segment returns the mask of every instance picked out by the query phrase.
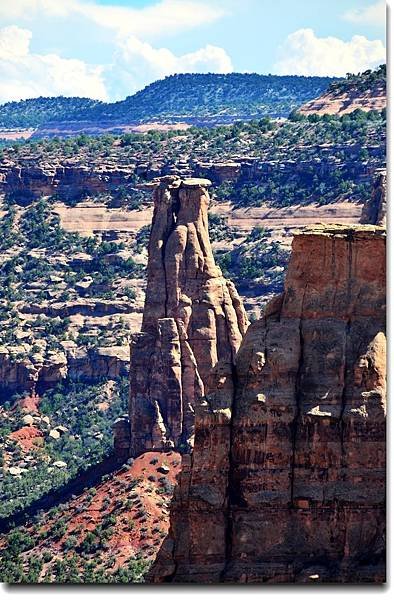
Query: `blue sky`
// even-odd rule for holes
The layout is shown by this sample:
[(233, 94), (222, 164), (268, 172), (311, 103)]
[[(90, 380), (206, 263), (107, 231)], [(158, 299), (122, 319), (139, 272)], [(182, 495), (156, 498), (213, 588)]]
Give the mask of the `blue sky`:
[(109, 100), (120, 99), (154, 80), (175, 72), (219, 72), (244, 71), (261, 73), (339, 75), (376, 66), (385, 60), (385, 37), (384, 2), (377, 0), (37, 0), (12, 0), (6, 4), (0, 1), (0, 102), (42, 95), (84, 95)]
[[(180, 33), (168, 43), (168, 47), (177, 52), (184, 52), (209, 42), (225, 48), (232, 58), (235, 71), (254, 71), (260, 73), (272, 72), (276, 60), (278, 47), (289, 34), (301, 28), (312, 28), (319, 37), (334, 36), (347, 41), (357, 34), (365, 36), (371, 40), (379, 39), (385, 43), (385, 25), (383, 19), (378, 25), (370, 21), (362, 22), (355, 22), (342, 17), (347, 11), (361, 9), (378, 3), (369, 0), (231, 0), (222, 2), (218, 1), (211, 3), (224, 8), (229, 14), (211, 24), (185, 33)], [(142, 7), (154, 4), (150, 0), (118, 0), (117, 5)], [(113, 5), (113, 0), (97, 0), (99, 5)]]

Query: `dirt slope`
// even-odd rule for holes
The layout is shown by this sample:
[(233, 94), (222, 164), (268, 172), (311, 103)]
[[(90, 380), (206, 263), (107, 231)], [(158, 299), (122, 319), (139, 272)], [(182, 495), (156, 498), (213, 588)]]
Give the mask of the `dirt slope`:
[(65, 504), (56, 505), (51, 510), (37, 515), (33, 522), (0, 537), (0, 580), (10, 582), (30, 582), (34, 581), (57, 582), (111, 582), (140, 581), (145, 570), (154, 559), (168, 530), (168, 507), (171, 499), (176, 476), (180, 468), (180, 455), (174, 452), (147, 452), (139, 457), (130, 465), (125, 465), (112, 475), (104, 476), (103, 481), (94, 488), (88, 489)]

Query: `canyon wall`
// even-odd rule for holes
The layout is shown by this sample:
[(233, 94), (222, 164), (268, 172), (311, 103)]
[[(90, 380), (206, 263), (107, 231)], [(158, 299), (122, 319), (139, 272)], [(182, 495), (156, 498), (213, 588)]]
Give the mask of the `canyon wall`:
[[(0, 161), (0, 194), (10, 194), (20, 205), (27, 205), (37, 198), (44, 196), (55, 196), (61, 201), (79, 200), (87, 196), (96, 196), (102, 194), (111, 194), (114, 199), (120, 200), (125, 190), (131, 194), (136, 185), (137, 178), (142, 182), (165, 176), (176, 176), (183, 179), (190, 178), (208, 178), (218, 185), (224, 182), (257, 183), (273, 174), (278, 169), (278, 160), (268, 156), (263, 158), (254, 156), (235, 157), (224, 162), (195, 160), (192, 157), (170, 161), (164, 152), (154, 159), (144, 156), (132, 158), (119, 156), (116, 160), (112, 157), (105, 159), (101, 158), (98, 162), (83, 156), (68, 158), (60, 156), (56, 158), (41, 156), (22, 157), (17, 160), (4, 159)], [(371, 140), (366, 148), (372, 161), (362, 162), (355, 159), (338, 160), (335, 153), (345, 148), (347, 155), (358, 152), (360, 148), (358, 142), (352, 145), (334, 144), (315, 144), (310, 148), (320, 157), (318, 162), (310, 158), (296, 161), (284, 155), (280, 159), (281, 172), (292, 177), (301, 176), (313, 169), (317, 176), (325, 178), (333, 168), (351, 175), (354, 181), (368, 183), (376, 167), (376, 161), (382, 154), (382, 147)]]
[(385, 250), (385, 229), (367, 225), (349, 228), (343, 226), (315, 227), (295, 237), (284, 292), (267, 306), (264, 317), (250, 326), (241, 345), (233, 371), (213, 371), (209, 379), (205, 398), (196, 409), (195, 445), (192, 456), (185, 456), (171, 512), (171, 528), (150, 574), (150, 581), (277, 583), (304, 582), (382, 582), (385, 578)]
[(9, 346), (11, 347), (0, 346), (0, 396), (9, 397), (16, 393), (40, 394), (66, 380), (94, 384), (100, 382), (103, 378), (114, 379), (128, 374), (130, 358), (128, 346), (114, 346), (98, 347), (89, 349), (65, 343), (62, 349), (33, 352), (31, 345)]
[(21, 164), (3, 162), (0, 167), (0, 192), (14, 194), (20, 204), (29, 204), (33, 198), (56, 195), (63, 199), (78, 199), (86, 195), (94, 195), (107, 192), (133, 183), (134, 167), (106, 164), (90, 166), (79, 164), (75, 161), (69, 161), (69, 164), (54, 164), (42, 163), (33, 157), (31, 161), (25, 161)]
[[(210, 182), (203, 179), (181, 179), (175, 176), (167, 176), (154, 183), (154, 211), (149, 246), (146, 295), (141, 333), (136, 335), (132, 349), (130, 369), (130, 403), (129, 408), (130, 434), (129, 453), (135, 456), (148, 449), (160, 449), (172, 447), (188, 450), (193, 443), (195, 407), (204, 395), (212, 368), (217, 365), (225, 377), (233, 371), (236, 354), (248, 324), (245, 311), (233, 284), (224, 278), (219, 268), (215, 265), (208, 234), (208, 209), (209, 199), (207, 188)], [(119, 426), (122, 436), (121, 446), (126, 451), (124, 427)]]

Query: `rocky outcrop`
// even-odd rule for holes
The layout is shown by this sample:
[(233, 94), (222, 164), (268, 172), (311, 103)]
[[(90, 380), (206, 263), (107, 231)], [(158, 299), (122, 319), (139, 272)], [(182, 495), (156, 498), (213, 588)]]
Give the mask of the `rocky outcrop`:
[(54, 318), (66, 318), (74, 315), (78, 315), (96, 317), (102, 317), (117, 314), (128, 313), (135, 311), (135, 307), (132, 303), (128, 302), (106, 300), (102, 299), (99, 300), (95, 299), (87, 298), (85, 299), (68, 301), (66, 302), (52, 302), (46, 301), (39, 303), (27, 303), (20, 306), (20, 312), (23, 314), (36, 314)]
[(364, 205), (363, 208), (360, 221), (362, 223), (369, 223), (386, 227), (387, 199), (387, 176), (386, 169), (377, 169), (372, 192), (370, 197)]
[(238, 162), (228, 161), (229, 162), (215, 163), (209, 163), (197, 162), (194, 166), (194, 170), (199, 177), (206, 177), (219, 185), (226, 181), (235, 181), (241, 176), (241, 171), (242, 163)]
[(373, 85), (372, 88), (362, 91), (356, 87), (353, 89), (339, 91), (335, 91), (330, 88), (319, 97), (311, 100), (304, 104), (298, 109), (301, 114), (305, 115), (318, 114), (316, 115), (334, 114), (339, 115), (350, 114), (356, 110), (369, 111), (380, 111), (386, 108), (387, 104), (386, 91), (385, 85)]
[(134, 167), (108, 164), (89, 166), (72, 162), (60, 164), (48, 164), (35, 160), (33, 156), (31, 161), (26, 160), (20, 164), (3, 162), (0, 166), (0, 192), (14, 194), (19, 204), (28, 204), (32, 199), (57, 194), (61, 199), (78, 199), (88, 195), (95, 195), (133, 184)]
[(0, 350), (0, 397), (3, 395), (11, 395), (15, 393), (29, 392), (33, 392), (38, 378), (38, 373), (32, 361), (26, 354), (26, 348), (22, 346), (6, 347), (1, 345)]
[(106, 346), (88, 349), (84, 348), (67, 349), (67, 353), (68, 375), (70, 379), (88, 383), (96, 383), (103, 379), (116, 379), (119, 377), (127, 375), (129, 371), (130, 353), (128, 346)]
[[(252, 183), (256, 185), (270, 177), (280, 169), (282, 176), (303, 177), (312, 172), (318, 177), (325, 179), (332, 169), (339, 170), (347, 180), (350, 176), (355, 183), (368, 183), (375, 167), (385, 164), (385, 140), (377, 136), (375, 131), (364, 146), (370, 158), (366, 162), (356, 159), (360, 149), (358, 143), (339, 142), (334, 144), (318, 143), (308, 146), (308, 151), (303, 158), (294, 159), (285, 146), (276, 158), (269, 150), (258, 156), (249, 156), (224, 153), (222, 161), (206, 161), (196, 160), (193, 155), (169, 159), (164, 150), (159, 152), (154, 158), (143, 155), (132, 157), (119, 154), (110, 158), (78, 156), (70, 158), (61, 155), (49, 157), (47, 163), (43, 157), (34, 155), (0, 159), (0, 193), (9, 194), (19, 205), (27, 205), (40, 196), (54, 196), (57, 200), (56, 210), (64, 215), (64, 208), (61, 203), (76, 204), (83, 198), (94, 197), (103, 194), (111, 196), (110, 209), (113, 214), (125, 203), (125, 190), (132, 197), (143, 182), (150, 182), (160, 176), (176, 176), (183, 179), (193, 177), (210, 179), (217, 185), (227, 182), (242, 184)], [(304, 154), (304, 146), (298, 145), (299, 152)], [(87, 207), (78, 205), (86, 211)], [(315, 160), (316, 154), (320, 160)]]
[(295, 237), (284, 292), (267, 306), (264, 317), (250, 326), (238, 352), (235, 370), (213, 370), (205, 399), (196, 413), (195, 445), (192, 456), (184, 456), (182, 469), (171, 513), (171, 529), (150, 575), (151, 581), (204, 582), (384, 582), (385, 482), (385, 231), (381, 228), (371, 226), (313, 228)]
[(113, 446), (114, 454), (118, 460), (124, 460), (129, 458), (130, 452), (130, 422), (128, 414), (124, 414), (117, 418), (112, 425), (114, 444)]
[(232, 370), (239, 345), (247, 327), (247, 318), (240, 299), (232, 283), (226, 280), (214, 262), (208, 234), (208, 209), (209, 199), (207, 187), (211, 182), (201, 179), (181, 179), (170, 176), (159, 180), (154, 185), (154, 212), (149, 247), (147, 286), (142, 328), (133, 345), (130, 369), (130, 455), (137, 455), (148, 449), (175, 447), (186, 450), (191, 446), (194, 429), (194, 410), (205, 392), (211, 369), (218, 364), (227, 372)]
[(71, 380), (87, 383), (99, 383), (103, 378), (114, 379), (128, 374), (130, 356), (128, 346), (116, 346), (100, 347), (88, 349), (74, 346), (65, 347), (64, 351), (56, 350), (41, 352), (33, 352), (31, 346), (25, 344), (20, 346), (0, 347), (0, 395), (8, 396), (17, 393), (42, 393), (67, 378)]

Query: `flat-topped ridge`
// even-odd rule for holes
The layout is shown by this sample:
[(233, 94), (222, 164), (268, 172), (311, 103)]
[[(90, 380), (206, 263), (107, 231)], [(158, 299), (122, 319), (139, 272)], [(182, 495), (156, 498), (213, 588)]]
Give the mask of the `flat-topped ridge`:
[(142, 184), (142, 187), (147, 188), (169, 188), (174, 189), (182, 187), (187, 188), (206, 188), (212, 185), (212, 183), (209, 179), (205, 178), (194, 177), (190, 178), (182, 178), (177, 175), (166, 175), (160, 177), (154, 178), (152, 181)]
[(295, 234), (295, 237), (308, 236), (308, 235), (331, 236), (351, 238), (367, 235), (386, 236), (386, 228), (380, 225), (366, 224), (355, 224), (350, 226), (345, 224), (330, 224), (319, 223), (305, 227), (302, 231)]

